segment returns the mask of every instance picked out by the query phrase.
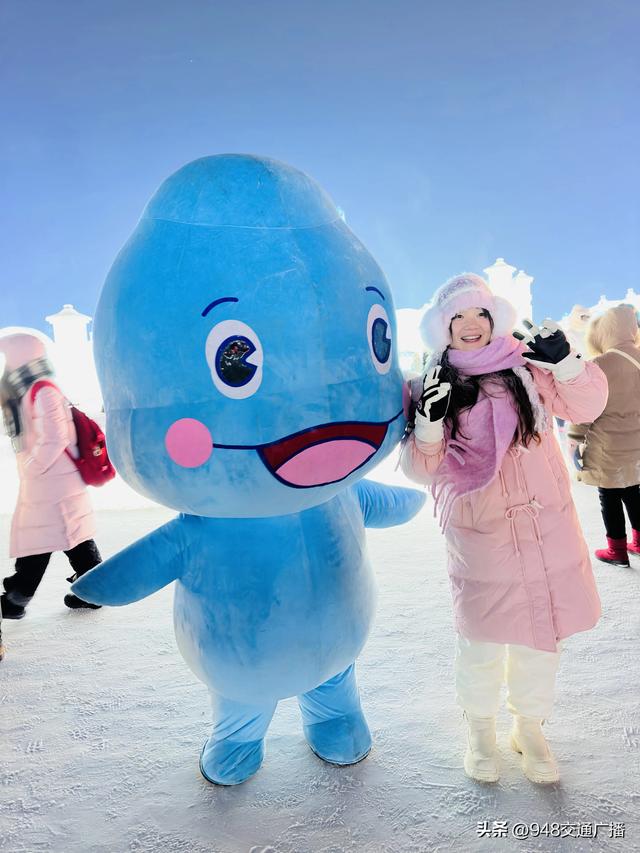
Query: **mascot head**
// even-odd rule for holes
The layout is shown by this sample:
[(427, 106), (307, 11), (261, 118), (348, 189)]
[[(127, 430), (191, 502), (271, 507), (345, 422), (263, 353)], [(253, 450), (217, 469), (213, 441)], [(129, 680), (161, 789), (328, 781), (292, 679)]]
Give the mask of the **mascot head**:
[(389, 286), (374, 259), (347, 226), (327, 194), (305, 174), (277, 161), (253, 156), (223, 155), (194, 160), (167, 179), (149, 202), (136, 229), (114, 263), (101, 294), (94, 325), (96, 361), (105, 403), (109, 451), (120, 474), (133, 488), (159, 502), (183, 512), (214, 517), (256, 517), (292, 513), (324, 502), (383, 460), (403, 433), (402, 380), (397, 361), (395, 313)]

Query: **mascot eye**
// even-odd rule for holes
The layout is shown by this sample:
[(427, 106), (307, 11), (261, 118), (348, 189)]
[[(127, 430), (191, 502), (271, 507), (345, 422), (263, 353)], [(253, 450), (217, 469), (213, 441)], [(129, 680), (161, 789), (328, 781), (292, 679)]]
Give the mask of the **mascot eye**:
[(225, 384), (235, 387), (242, 387), (252, 380), (257, 370), (256, 366), (247, 362), (248, 356), (255, 352), (255, 347), (249, 339), (243, 336), (233, 336), (222, 342), (218, 348), (215, 361), (215, 367), (217, 375)]
[(226, 396), (237, 399), (247, 398), (257, 391), (262, 379), (263, 353), (260, 341), (256, 333), (250, 326), (235, 320), (227, 320), (216, 325), (208, 335), (205, 349), (207, 361), (214, 384), (219, 391)]
[(382, 374), (386, 374), (391, 366), (392, 345), (391, 334), (391, 327), (386, 310), (380, 305), (373, 305), (369, 312), (367, 320), (367, 332), (368, 342), (373, 363), (377, 371)]

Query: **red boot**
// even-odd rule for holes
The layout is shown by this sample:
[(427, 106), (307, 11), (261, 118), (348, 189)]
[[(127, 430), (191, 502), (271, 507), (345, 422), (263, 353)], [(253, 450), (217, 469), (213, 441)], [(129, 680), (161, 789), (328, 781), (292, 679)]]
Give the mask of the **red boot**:
[(632, 529), (632, 541), (627, 543), (627, 550), (632, 553), (640, 555), (640, 531)]
[(623, 539), (612, 539), (606, 536), (608, 548), (604, 549), (595, 550), (595, 555), (598, 560), (611, 564), (623, 567), (629, 567), (629, 562), (626, 537)]

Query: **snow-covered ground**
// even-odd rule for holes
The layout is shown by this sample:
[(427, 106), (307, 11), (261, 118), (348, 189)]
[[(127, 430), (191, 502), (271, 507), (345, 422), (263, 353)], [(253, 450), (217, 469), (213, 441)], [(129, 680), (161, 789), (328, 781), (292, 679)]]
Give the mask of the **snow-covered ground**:
[[(56, 555), (25, 620), (3, 624), (8, 654), (0, 666), (0, 850), (10, 853), (53, 851), (57, 853), (163, 853), (339, 853), (410, 853), (414, 851), (541, 851), (640, 850), (640, 562), (630, 570), (595, 565), (605, 613), (597, 629), (568, 640), (558, 683), (556, 713), (545, 729), (562, 767), (561, 785), (539, 788), (526, 781), (508, 744), (508, 714), (500, 716), (501, 783), (491, 787), (471, 782), (462, 772), (463, 721), (454, 701), (452, 673), (453, 630), (443, 542), (428, 507), (406, 527), (368, 532), (370, 554), (380, 583), (377, 623), (358, 665), (363, 704), (375, 741), (369, 758), (352, 768), (331, 768), (315, 757), (304, 742), (295, 699), (281, 702), (269, 732), (265, 764), (253, 779), (236, 788), (210, 786), (198, 772), (198, 755), (211, 723), (206, 691), (182, 662), (173, 638), (170, 587), (133, 606), (89, 612), (69, 612), (62, 603), (68, 571), (64, 557)], [(99, 545), (105, 557), (171, 517), (163, 508), (98, 511)], [(596, 490), (577, 485), (574, 492), (589, 545), (598, 546), (602, 537)], [(513, 824), (560, 823), (557, 832), (589, 832), (599, 822), (597, 839), (534, 837), (519, 842), (510, 834)], [(0, 554), (7, 555), (9, 516), (0, 516)], [(610, 825), (625, 824), (625, 838), (610, 838)], [(477, 825), (485, 820), (494, 836), (480, 837)], [(508, 821), (509, 837), (503, 838), (495, 821)], [(386, 464), (381, 478), (399, 481)], [(4, 555), (0, 569), (6, 575), (11, 565)]]

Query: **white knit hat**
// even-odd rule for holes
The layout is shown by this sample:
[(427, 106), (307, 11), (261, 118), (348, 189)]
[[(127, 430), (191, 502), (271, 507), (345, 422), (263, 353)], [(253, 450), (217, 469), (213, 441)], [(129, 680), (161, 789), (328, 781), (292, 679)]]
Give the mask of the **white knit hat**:
[(512, 333), (516, 319), (516, 310), (506, 299), (493, 294), (485, 280), (475, 273), (463, 273), (450, 279), (437, 290), (423, 316), (420, 325), (421, 336), (427, 348), (435, 353), (441, 353), (451, 344), (450, 325), (455, 313), (474, 307), (486, 309), (491, 315), (494, 325), (492, 337), (501, 337)]

